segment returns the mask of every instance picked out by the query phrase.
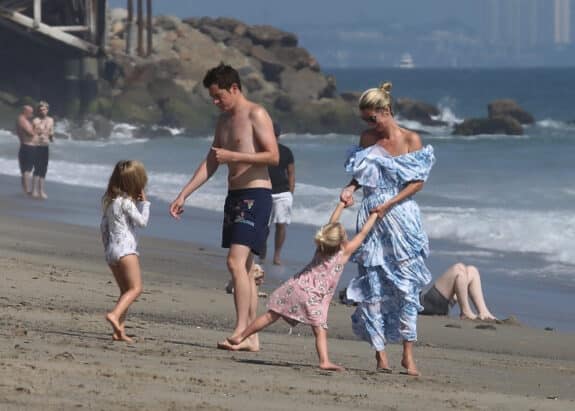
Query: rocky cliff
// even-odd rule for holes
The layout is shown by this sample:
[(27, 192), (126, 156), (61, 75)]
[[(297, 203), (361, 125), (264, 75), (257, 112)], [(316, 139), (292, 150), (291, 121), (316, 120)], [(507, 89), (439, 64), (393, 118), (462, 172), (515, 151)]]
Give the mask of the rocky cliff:
[(240, 73), (245, 94), (251, 99), (265, 106), (275, 120), (280, 121), (285, 131), (318, 133), (356, 131), (359, 124), (353, 106), (337, 94), (335, 79), (321, 72), (318, 62), (308, 51), (298, 45), (297, 36), (269, 26), (251, 26), (231, 18), (190, 18), (182, 20), (172, 16), (159, 16), (154, 19), (153, 52), (150, 57), (142, 58), (125, 55), (126, 27), (124, 10), (114, 10), (111, 15), (109, 50), (105, 84), (101, 86), (99, 97), (90, 109), (90, 114), (118, 121), (147, 125), (162, 125), (185, 128), (189, 134), (203, 134), (211, 132), (217, 112), (201, 82), (206, 71), (222, 62), (232, 65)]

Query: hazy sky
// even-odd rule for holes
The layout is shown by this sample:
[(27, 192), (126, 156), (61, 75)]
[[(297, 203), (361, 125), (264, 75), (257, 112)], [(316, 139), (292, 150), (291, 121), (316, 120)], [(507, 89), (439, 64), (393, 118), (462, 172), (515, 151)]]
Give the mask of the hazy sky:
[[(482, 0), (335, 0), (290, 0), (286, 1), (270, 0), (229, 0), (207, 1), (175, 0), (154, 1), (154, 14), (173, 14), (180, 17), (199, 16), (225, 16), (234, 17), (252, 24), (269, 24), (288, 28), (301, 24), (306, 25), (315, 24), (319, 26), (343, 24), (358, 25), (379, 22), (394, 22), (408, 24), (439, 22), (451, 19), (457, 19), (470, 25), (475, 25)], [(111, 0), (112, 5), (125, 7), (126, 0)]]

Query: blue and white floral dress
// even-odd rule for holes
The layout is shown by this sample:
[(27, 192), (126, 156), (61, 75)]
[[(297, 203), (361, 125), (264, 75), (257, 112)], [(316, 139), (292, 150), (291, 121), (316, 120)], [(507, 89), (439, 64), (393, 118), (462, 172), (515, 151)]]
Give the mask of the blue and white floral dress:
[[(417, 313), (422, 310), (419, 300), (420, 291), (431, 281), (431, 275), (424, 262), (429, 252), (428, 238), (422, 227), (419, 207), (411, 196), (392, 207), (382, 219), (377, 220), (376, 224), (352, 258), (358, 265), (358, 274), (350, 283), (347, 289), (347, 298), (358, 303), (357, 309), (352, 316), (352, 325), (355, 334), (372, 345), (376, 351), (383, 351), (387, 342), (415, 341), (417, 337)], [(432, 146), (427, 146), (419, 150), (398, 156), (391, 156), (382, 146), (374, 145), (367, 148), (354, 148), (346, 163), (346, 169), (363, 188), (363, 199), (357, 217), (357, 230), (361, 229), (369, 216), (370, 210), (394, 197), (409, 183), (415, 181), (426, 181), (435, 159)]]

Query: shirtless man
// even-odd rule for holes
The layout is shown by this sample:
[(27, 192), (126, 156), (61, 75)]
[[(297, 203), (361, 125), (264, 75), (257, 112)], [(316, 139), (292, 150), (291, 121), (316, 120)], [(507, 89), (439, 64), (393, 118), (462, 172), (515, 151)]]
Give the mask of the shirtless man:
[(17, 118), (16, 125), (16, 133), (20, 142), (20, 146), (18, 154), (18, 158), (21, 175), (21, 180), (22, 188), (25, 194), (31, 194), (31, 184), (32, 172), (34, 165), (36, 149), (36, 136), (31, 121), (35, 112), (32, 107), (28, 105), (25, 105)]
[[(279, 153), (271, 119), (264, 108), (246, 99), (242, 92), (240, 79), (236, 70), (229, 66), (221, 64), (207, 72), (202, 84), (208, 89), (213, 102), (222, 112), (218, 120), (212, 145), (204, 160), (170, 206), (169, 210), (172, 217), (178, 219), (183, 212), (185, 200), (214, 174), (220, 164), (228, 164), (228, 194), (225, 202), (222, 238), (222, 248), (228, 248), (227, 265), (233, 280), (236, 315), (236, 325), (231, 337), (239, 337), (248, 324), (256, 318), (258, 300), (256, 283), (250, 274), (254, 254), (259, 255), (264, 247), (272, 204), (271, 183), (268, 172), (268, 165), (277, 165), (279, 161)], [(242, 343), (242, 349), (248, 351), (259, 351), (259, 342), (257, 335)], [(217, 346), (225, 349), (226, 340)]]
[(36, 136), (37, 145), (34, 166), (34, 170), (31, 194), (34, 198), (43, 199), (47, 199), (45, 188), (45, 179), (47, 171), (49, 158), (49, 144), (54, 141), (54, 119), (48, 115), (49, 110), (49, 106), (47, 102), (41, 101), (37, 108), (37, 116), (32, 123)]

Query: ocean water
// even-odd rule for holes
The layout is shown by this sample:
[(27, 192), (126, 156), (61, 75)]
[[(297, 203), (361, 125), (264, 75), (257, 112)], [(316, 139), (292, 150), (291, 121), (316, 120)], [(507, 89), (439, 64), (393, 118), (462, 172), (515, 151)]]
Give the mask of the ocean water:
[[(575, 116), (572, 106), (575, 76), (568, 77), (565, 70), (492, 70), (470, 71), (420, 70), (334, 70), (341, 90), (356, 90), (375, 85), (384, 79), (393, 81), (396, 95), (422, 99), (441, 106), (441, 117), (451, 125), (443, 127), (428, 127), (398, 119), (402, 125), (424, 130), (423, 142), (434, 146), (437, 162), (423, 191), (417, 194), (432, 250), (431, 268), (436, 276), (451, 263), (462, 261), (477, 264), (486, 275), (485, 288), (494, 297), (495, 312), (519, 314), (528, 323), (575, 330), (570, 303), (575, 293), (575, 187), (572, 179), (575, 148), (575, 126), (569, 123)], [(132, 139), (129, 125), (118, 125), (112, 139), (93, 141), (58, 140), (51, 148), (48, 184), (57, 185), (66, 199), (51, 197), (47, 202), (34, 205), (34, 216), (96, 226), (99, 222), (98, 199), (117, 160), (130, 158), (143, 160), (149, 173), (149, 191), (157, 218), (150, 231), (152, 235), (202, 242), (218, 247), (221, 214), (226, 191), (226, 174), (223, 166), (211, 180), (189, 198), (186, 225), (172, 223), (167, 216), (168, 204), (187, 181), (210, 147), (211, 137), (191, 138), (181, 135), (166, 139)], [(307, 262), (313, 247), (311, 238), (315, 228), (327, 220), (342, 187), (349, 179), (343, 168), (347, 151), (357, 142), (358, 136), (334, 133), (326, 135), (283, 135), (282, 142), (292, 148), (296, 162), (296, 188), (292, 226), (289, 231), (285, 254), (289, 268), (275, 272), (278, 278), (287, 276), (300, 264)], [(502, 97), (514, 98), (536, 116), (537, 124), (526, 128), (524, 136), (452, 136), (452, 125), (469, 116), (485, 116), (488, 101)], [(0, 132), (0, 175), (17, 176), (17, 140), (9, 130)], [(351, 231), (355, 225), (355, 212), (344, 212), (342, 220)], [(532, 303), (535, 296), (545, 296), (537, 311)], [(342, 285), (355, 271), (348, 267)]]

